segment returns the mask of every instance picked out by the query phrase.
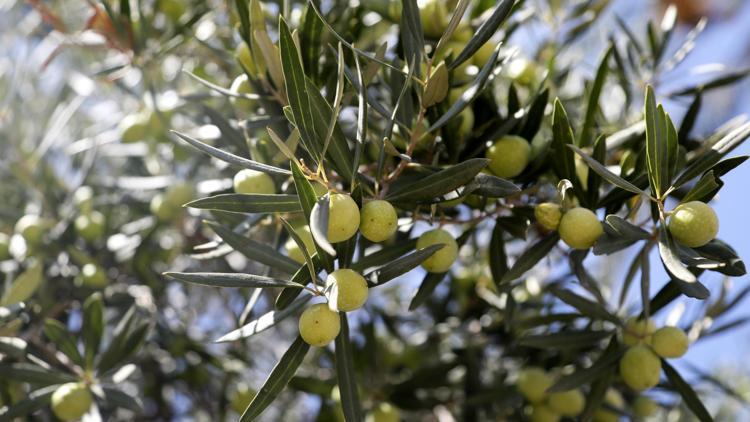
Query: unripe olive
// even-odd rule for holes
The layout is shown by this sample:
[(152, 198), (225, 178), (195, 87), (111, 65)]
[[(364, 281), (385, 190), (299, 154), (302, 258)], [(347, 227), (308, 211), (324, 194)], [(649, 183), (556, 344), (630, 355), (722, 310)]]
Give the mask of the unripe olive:
[(471, 60), (474, 65), (480, 68), (486, 64), (489, 60), (494, 52), (496, 46), (493, 41), (488, 41), (479, 48), (476, 53), (472, 56)]
[(659, 405), (653, 400), (646, 396), (638, 396), (634, 401), (632, 406), (633, 408), (633, 412), (637, 417), (642, 418), (646, 418), (655, 414), (659, 409)]
[(472, 107), (466, 107), (458, 116), (461, 120), (459, 128), (459, 133), (462, 139), (466, 139), (472, 134), (474, 127), (475, 120), (475, 116)]
[(633, 317), (628, 319), (625, 324), (622, 332), (623, 342), (625, 345), (632, 346), (643, 343), (650, 344), (652, 340), (652, 336), (656, 329), (654, 323), (649, 319), (641, 319)]
[[(593, 419), (596, 422), (619, 422), (620, 418), (617, 413), (604, 407), (601, 407), (594, 412)], [(625, 402), (621, 394), (616, 390), (611, 388), (607, 390), (604, 401), (605, 403), (618, 409), (623, 408)]]
[(105, 218), (100, 212), (92, 211), (92, 213), (80, 215), (75, 219), (74, 224), (76, 231), (80, 237), (88, 241), (92, 242), (100, 238), (104, 233), (104, 226)]
[(176, 217), (180, 210), (171, 204), (165, 201), (164, 194), (160, 193), (155, 195), (152, 199), (150, 203), (150, 210), (156, 217), (160, 221), (164, 222), (169, 221)]
[(274, 182), (270, 175), (262, 172), (250, 169), (244, 169), (235, 174), (233, 181), (234, 189), (236, 193), (245, 194), (274, 194), (276, 190)]
[(441, 244), (445, 244), (442, 248), (438, 250), (431, 256), (422, 262), (421, 265), (427, 272), (436, 273), (440, 273), (447, 272), (455, 261), (458, 255), (458, 244), (452, 235), (447, 231), (440, 229), (433, 229), (422, 234), (419, 238), (416, 246), (418, 250), (432, 245)]
[(654, 332), (651, 342), (651, 346), (656, 354), (664, 358), (678, 358), (682, 356), (687, 352), (689, 344), (689, 340), (684, 331), (676, 327), (667, 326), (659, 329)]
[[(289, 257), (300, 263), (305, 263), (305, 258), (303, 253), (299, 246), (294, 239), (290, 237), (285, 243), (285, 248)], [(296, 234), (299, 236), (307, 250), (312, 255), (315, 250), (315, 244), (308, 225), (306, 225), (296, 230)]]
[(523, 369), (519, 373), (517, 383), (517, 388), (522, 395), (530, 402), (534, 403), (538, 403), (545, 399), (547, 395), (546, 390), (553, 385), (553, 379), (544, 369), (536, 367), (528, 367)]
[(331, 194), (329, 201), (329, 214), (327, 235), (329, 242), (336, 243), (345, 241), (355, 235), (359, 227), (360, 221), (360, 213), (356, 203), (349, 195), (341, 194)]
[(72, 382), (61, 385), (57, 388), (52, 395), (51, 400), (51, 406), (54, 413), (60, 420), (67, 421), (71, 421), (79, 419), (88, 411), (92, 404), (93, 400), (91, 393), (83, 383)]
[(10, 258), (10, 237), (6, 234), (0, 232), (0, 261), (6, 260)]
[(241, 67), (245, 69), (252, 74), (257, 74), (256, 68), (251, 51), (248, 45), (243, 41), (236, 47), (234, 55)]
[(37, 215), (33, 215), (29, 214), (22, 217), (16, 222), (15, 229), (16, 233), (21, 235), (29, 246), (35, 246), (41, 243), (48, 224), (45, 220)]
[(184, 2), (179, 0), (161, 0), (159, 4), (162, 11), (171, 21), (175, 22), (179, 21), (180, 17), (184, 14), (186, 10), (186, 6)]
[(587, 249), (594, 245), (599, 238), (603, 233), (603, 227), (595, 213), (588, 209), (580, 207), (577, 207), (567, 211), (562, 217), (558, 229), (561, 238), (566, 244), (575, 249)]
[(558, 422), (562, 416), (549, 407), (542, 404), (534, 404), (531, 409), (530, 418), (529, 418), (531, 422)]
[(149, 117), (143, 113), (136, 113), (125, 116), (119, 123), (118, 128), (120, 132), (122, 141), (126, 143), (138, 142), (144, 140), (149, 134)]
[(397, 221), (398, 217), (395, 209), (389, 202), (382, 200), (374, 200), (364, 204), (361, 211), (360, 226), (360, 231), (365, 238), (373, 242), (381, 242), (391, 237), (397, 229)]
[(87, 263), (82, 267), (81, 272), (81, 280), (83, 284), (88, 287), (95, 288), (101, 288), (106, 287), (107, 283), (107, 276), (105, 272), (102, 268), (95, 264), (91, 263)]
[[(230, 90), (238, 94), (253, 94), (253, 89), (249, 82), (246, 74), (242, 74), (235, 78), (230, 87)], [(257, 101), (248, 98), (230, 97), (230, 102), (234, 105), (246, 111), (250, 111), (251, 112), (255, 110), (257, 106)]]
[(194, 191), (193, 186), (187, 183), (178, 183), (167, 190), (165, 198), (172, 204), (180, 208), (185, 204), (189, 202), (193, 199), (194, 195)]
[(387, 402), (382, 402), (375, 406), (365, 420), (367, 422), (400, 422), (401, 420), (400, 412), (398, 408)]
[(245, 410), (250, 404), (257, 394), (255, 390), (243, 383), (239, 383), (232, 394), (230, 401), (230, 406), (236, 413), (240, 414), (244, 413)]
[(444, 0), (427, 0), (423, 7), (420, 8), (420, 16), (424, 35), (430, 38), (439, 38), (447, 28), (448, 22), (448, 12)]
[(496, 176), (506, 178), (511, 178), (520, 174), (526, 167), (530, 159), (531, 152), (531, 148), (529, 144), (525, 139), (518, 136), (510, 135), (506, 135), (494, 143), (486, 152), (486, 158), (491, 160), (488, 167)]
[(548, 202), (547, 202), (536, 205), (534, 212), (534, 214), (537, 221), (542, 227), (550, 231), (557, 230), (562, 216), (562, 211), (560, 205)]
[(529, 86), (535, 83), (537, 78), (536, 64), (523, 57), (519, 57), (510, 62), (506, 68), (506, 75), (520, 85)]
[(686, 246), (693, 248), (703, 246), (715, 238), (718, 233), (719, 225), (718, 217), (712, 208), (704, 202), (698, 201), (692, 201), (681, 204), (672, 211), (668, 225), (668, 229), (676, 241)]
[(585, 398), (582, 392), (578, 389), (551, 393), (550, 392), (548, 400), (548, 407), (557, 413), (566, 416), (577, 416), (582, 412), (585, 406)]
[(367, 299), (369, 290), (367, 283), (362, 275), (350, 269), (338, 269), (329, 274), (326, 280), (327, 295), (329, 299), (329, 307), (340, 312), (348, 312), (358, 309), (363, 306)]
[(336, 338), (340, 331), (340, 321), (338, 313), (329, 309), (328, 303), (320, 303), (308, 307), (302, 314), (299, 321), (299, 332), (304, 341), (313, 346), (321, 347), (326, 345)]
[(74, 192), (72, 196), (72, 200), (74, 205), (83, 213), (90, 213), (93, 209), (93, 201), (94, 193), (93, 189), (89, 186), (84, 185), (77, 188)]
[(620, 375), (624, 383), (634, 390), (639, 391), (645, 390), (653, 387), (657, 385), (659, 381), (661, 369), (661, 361), (657, 355), (647, 346), (641, 345), (637, 345), (629, 348), (620, 360), (619, 369)]

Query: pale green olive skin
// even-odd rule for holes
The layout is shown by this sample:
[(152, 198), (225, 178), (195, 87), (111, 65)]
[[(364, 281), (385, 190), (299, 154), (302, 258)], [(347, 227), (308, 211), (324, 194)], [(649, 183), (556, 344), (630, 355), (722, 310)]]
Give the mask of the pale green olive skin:
[(328, 304), (324, 303), (320, 303), (308, 307), (302, 314), (299, 320), (299, 331), (301, 336), (304, 341), (312, 346), (319, 347), (325, 346), (335, 339), (338, 335), (340, 331), (340, 321), (338, 312), (330, 310)]
[(329, 274), (326, 280), (327, 295), (329, 299), (329, 307), (333, 310), (341, 312), (349, 312), (361, 308), (367, 301), (369, 290), (367, 283), (363, 276), (357, 272), (350, 269), (338, 269)]
[(434, 273), (440, 273), (447, 272), (451, 267), (455, 261), (458, 255), (458, 245), (454, 237), (447, 231), (440, 229), (435, 229), (426, 232), (421, 235), (417, 242), (417, 249), (421, 249), (432, 245), (441, 244), (445, 245), (441, 249), (437, 250), (434, 254), (422, 262), (421, 265), (427, 272)]
[(603, 233), (603, 226), (594, 212), (585, 208), (577, 207), (567, 211), (562, 217), (558, 229), (561, 239), (571, 248), (583, 250), (593, 246)]
[(398, 217), (395, 209), (389, 202), (382, 200), (373, 200), (365, 204), (361, 210), (360, 227), (360, 231), (365, 238), (376, 243), (384, 241), (391, 237), (396, 231), (398, 227), (397, 224)]
[(659, 381), (661, 369), (661, 361), (657, 355), (646, 345), (637, 345), (629, 348), (621, 358), (619, 367), (620, 371), (620, 375), (624, 383), (636, 391), (644, 391), (657, 385)]
[(512, 178), (517, 176), (522, 173), (529, 163), (531, 155), (531, 146), (523, 137), (507, 135), (501, 138), (494, 143), (486, 152), (486, 158), (490, 160), (488, 167), (496, 176), (504, 178)]
[(53, 393), (51, 399), (51, 405), (53, 412), (57, 418), (63, 421), (72, 421), (80, 419), (89, 409), (93, 402), (93, 398), (89, 390), (83, 383), (71, 382), (59, 386)]
[(250, 169), (244, 169), (235, 174), (233, 181), (233, 185), (236, 193), (245, 194), (274, 194), (276, 190), (275, 184), (272, 178), (268, 174), (258, 171)]
[(709, 205), (699, 201), (693, 201), (681, 204), (672, 211), (668, 225), (669, 231), (676, 241), (686, 246), (693, 248), (704, 246), (717, 236), (719, 228), (719, 223), (718, 218), (715, 212)]

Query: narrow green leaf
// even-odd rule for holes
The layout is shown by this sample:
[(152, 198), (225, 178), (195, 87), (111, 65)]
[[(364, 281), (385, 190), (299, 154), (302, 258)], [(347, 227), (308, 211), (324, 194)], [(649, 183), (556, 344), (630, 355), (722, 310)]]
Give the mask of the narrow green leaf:
[(54, 319), (49, 318), (44, 321), (43, 331), (52, 344), (56, 345), (57, 349), (63, 353), (75, 363), (79, 365), (83, 365), (83, 358), (79, 351), (75, 340), (71, 334), (68, 331), (66, 326), (60, 322)]
[(612, 314), (600, 304), (591, 300), (585, 298), (567, 289), (556, 288), (551, 290), (551, 293), (567, 304), (573, 307), (583, 314), (593, 319), (600, 320), (606, 320), (619, 325), (619, 320), (616, 316)]
[[(539, 130), (544, 119), (549, 97), (549, 89), (545, 88), (540, 93), (536, 95), (528, 111), (524, 117), (524, 124), (519, 134), (523, 139), (532, 140)], [(508, 114), (511, 116), (515, 114), (515, 110), (509, 106)], [(517, 91), (514, 89), (510, 91), (517, 97)], [(516, 98), (514, 101), (518, 101)]]
[(548, 254), (557, 243), (559, 239), (559, 235), (555, 232), (543, 237), (524, 251), (505, 274), (498, 284), (504, 285), (523, 276), (526, 272), (532, 268), (541, 260), (548, 255)]
[(121, 362), (121, 357), (131, 351), (125, 350), (127, 339), (131, 331), (136, 319), (136, 306), (131, 306), (124, 316), (120, 320), (116, 326), (112, 335), (112, 338), (108, 346), (100, 356), (96, 367), (100, 373), (105, 373)]
[(415, 64), (414, 74), (419, 78), (421, 75), (422, 52), (425, 44), (419, 8), (416, 0), (402, 0), (402, 12), (400, 28), (401, 40), (407, 62)]
[(181, 133), (174, 131), (170, 131), (181, 139), (197, 149), (220, 160), (237, 166), (262, 172), (273, 175), (291, 175), (290, 171), (276, 167), (254, 161), (226, 152), (190, 137)]
[(680, 203), (686, 203), (692, 201), (699, 201), (706, 202), (710, 201), (723, 184), (723, 183), (719, 178), (715, 177), (713, 170), (710, 170), (705, 173), (701, 177), (685, 196), (681, 199)]
[(337, 254), (333, 246), (328, 239), (328, 235), (330, 200), (330, 196), (327, 194), (318, 199), (310, 214), (310, 221), (309, 226), (314, 240), (317, 246), (330, 256), (335, 257)]
[(321, 147), (322, 135), (315, 132), (314, 117), (312, 113), (312, 106), (307, 88), (303, 66), (300, 55), (289, 28), (284, 18), (280, 16), (279, 23), (279, 49), (288, 102), (294, 118), (294, 124), (300, 132), (303, 143), (318, 165), (321, 159)]
[(305, 287), (291, 281), (272, 278), (258, 275), (237, 273), (228, 273), (198, 272), (194, 273), (164, 272), (164, 276), (180, 281), (201, 285), (213, 287), (244, 288), (268, 288), (277, 287), (300, 288)]
[(700, 399), (689, 383), (684, 380), (680, 375), (666, 360), (662, 359), (662, 367), (672, 388), (680, 394), (686, 405), (701, 422), (713, 422), (713, 418), (705, 407)]
[(4, 379), (17, 381), (34, 384), (43, 385), (61, 384), (69, 382), (76, 381), (77, 377), (75, 375), (61, 372), (58, 370), (47, 369), (35, 364), (25, 363), (16, 363), (10, 364), (4, 363), (0, 363), (0, 373), (2, 373)]
[(444, 247), (444, 244), (436, 244), (418, 250), (414, 252), (399, 258), (384, 266), (365, 275), (366, 280), (370, 286), (378, 286), (383, 284), (412, 270), (422, 263), (422, 262), (430, 257), (436, 252)]
[(43, 280), (43, 263), (38, 259), (33, 261), (31, 265), (22, 273), (18, 276), (0, 298), (0, 306), (7, 306), (14, 305), (27, 300), (34, 294), (41, 284)]
[(614, 44), (611, 44), (601, 60), (589, 95), (583, 128), (580, 133), (577, 145), (581, 147), (585, 147), (589, 146), (593, 137), (595, 118), (599, 108), (599, 101), (609, 69), (609, 62), (614, 49)]
[(501, 281), (509, 269), (507, 255), (505, 251), (505, 243), (503, 237), (504, 230), (500, 224), (495, 224), (490, 241), (488, 255), (489, 253), (488, 260), (492, 276), (496, 286), (500, 291)]
[(659, 241), (659, 250), (662, 262), (666, 270), (671, 275), (672, 279), (679, 287), (684, 295), (698, 299), (707, 299), (710, 293), (706, 287), (698, 281), (695, 275), (684, 266), (679, 257), (675, 243), (671, 235), (666, 229), (662, 229)]
[(115, 406), (131, 410), (137, 414), (143, 414), (143, 404), (140, 399), (115, 388), (102, 387), (104, 394), (104, 400), (108, 403), (114, 404)]
[(469, 183), (481, 170), (487, 166), (489, 160), (485, 159), (475, 158), (460, 163), (418, 180), (405, 186), (397, 186), (387, 195), (387, 199), (392, 202), (399, 203), (428, 203), (435, 200), (435, 199)]
[(290, 316), (298, 312), (313, 296), (307, 295), (296, 300), (281, 310), (272, 310), (236, 329), (222, 336), (215, 341), (216, 343), (236, 341), (240, 339), (249, 337), (264, 331), (274, 326), (281, 321)]
[(256, 420), (261, 414), (276, 398), (294, 375), (310, 347), (299, 335), (273, 369), (253, 400), (240, 418), (240, 422), (248, 422)]
[(609, 215), (605, 217), (605, 230), (612, 234), (632, 239), (643, 240), (650, 238), (651, 234), (647, 231), (639, 227), (616, 215)]
[(560, 179), (568, 179), (573, 185), (577, 196), (581, 197), (583, 193), (582, 187), (578, 179), (575, 169), (575, 164), (573, 151), (574, 143), (574, 135), (566, 112), (559, 98), (555, 98), (554, 109), (552, 117), (553, 125), (552, 123), (553, 138), (551, 146), (554, 154), (552, 158), (553, 169)]
[(446, 276), (447, 272), (443, 273), (427, 273), (410, 303), (409, 310), (412, 311), (422, 305), (429, 297), (438, 285)]
[(486, 197), (495, 198), (505, 197), (517, 194), (522, 190), (519, 187), (510, 181), (491, 175), (483, 173), (479, 173), (469, 185), (467, 185), (467, 189), (470, 193)]
[(312, 258), (303, 241), (291, 225), (285, 218), (280, 218), (281, 222), (283, 223), (284, 227), (288, 234), (294, 241), (297, 245), (303, 254), (305, 261), (307, 267), (310, 275), (310, 280), (315, 280), (317, 276), (318, 271)]
[[(488, 61), (482, 68), (472, 83), (464, 89), (460, 98), (439, 118), (427, 129), (426, 133), (432, 132), (444, 126), (453, 118), (463, 111), (466, 106), (472, 102), (480, 93), (484, 89), (492, 74), (499, 54), (497, 47), (495, 51)], [(454, 61), (451, 66), (457, 62)]]
[(255, 241), (215, 222), (206, 221), (205, 223), (225, 242), (235, 250), (243, 254), (249, 259), (259, 262), (270, 267), (284, 271), (291, 274), (295, 273), (299, 269), (299, 264), (295, 261), (279, 252), (275, 249), (267, 245)]
[(586, 385), (608, 373), (614, 370), (625, 350), (619, 347), (615, 338), (613, 338), (608, 346), (591, 366), (579, 369), (568, 375), (564, 375), (558, 380), (547, 390), (549, 393), (567, 391)]
[(14, 337), (0, 336), (0, 353), (12, 357), (17, 358), (21, 358), (25, 356), (27, 352), (28, 345), (26, 341), (20, 338)]
[(678, 134), (678, 140), (681, 145), (687, 142), (691, 131), (695, 124), (702, 105), (702, 92), (700, 91), (695, 94), (694, 99), (683, 118)]
[(92, 369), (94, 365), (94, 360), (99, 348), (105, 327), (104, 314), (104, 305), (101, 293), (95, 293), (88, 297), (84, 303), (83, 308), (83, 321), (81, 333), (84, 343), (86, 369)]
[(720, 159), (740, 145), (750, 136), (750, 122), (737, 126), (720, 139), (707, 150), (690, 161), (688, 166), (677, 178), (673, 184), (674, 188), (678, 188), (716, 165)]
[[(451, 70), (455, 69), (461, 64), (473, 56), (494, 34), (500, 26), (510, 14), (513, 9), (514, 0), (498, 0), (495, 8), (490, 17), (485, 20), (474, 35), (468, 42), (464, 48), (450, 65)], [(489, 61), (494, 63), (494, 59)]]
[(379, 267), (387, 264), (405, 255), (413, 250), (416, 245), (417, 239), (411, 239), (397, 242), (392, 246), (387, 246), (360, 259), (349, 267), (350, 268), (356, 271), (361, 272), (369, 268)]
[(42, 408), (49, 406), (52, 395), (59, 386), (60, 385), (51, 385), (46, 387), (38, 389), (29, 393), (27, 398), (19, 401), (10, 406), (6, 406), (0, 407), (0, 420), (13, 421), (18, 419), (16, 418), (25, 418), (29, 417)]
[(318, 19), (312, 7), (308, 3), (305, 7), (304, 19), (300, 35), (300, 46), (302, 53), (302, 58), (305, 73), (315, 80), (319, 74), (318, 64), (320, 60), (321, 52), (321, 39), (323, 32), (323, 27), (322, 22)]
[(586, 163), (589, 167), (607, 181), (620, 188), (633, 193), (648, 196), (648, 194), (631, 183), (610, 171), (602, 164), (593, 158), (589, 156), (579, 148), (574, 145), (568, 144), (567, 146), (578, 154)]
[(708, 81), (672, 92), (668, 95), (672, 97), (688, 95), (692, 95), (699, 92), (703, 92), (733, 84), (747, 77), (750, 73), (750, 68), (741, 70), (726, 72)]
[(185, 204), (186, 207), (209, 210), (214, 210), (235, 213), (276, 213), (297, 212), (301, 211), (300, 205), (296, 195), (276, 194), (221, 194), (209, 197), (197, 199)]
[(340, 313), (341, 330), (335, 341), (335, 365), (343, 412), (346, 421), (363, 421), (363, 414), (359, 398), (358, 389), (356, 381), (356, 374), (354, 368), (352, 347), (349, 338), (349, 326), (346, 313)]
[(522, 346), (543, 349), (551, 348), (557, 350), (564, 350), (582, 348), (587, 348), (595, 345), (607, 338), (611, 337), (613, 333), (610, 331), (598, 330), (582, 330), (580, 331), (567, 331), (536, 335), (529, 335), (518, 338), (518, 344)]

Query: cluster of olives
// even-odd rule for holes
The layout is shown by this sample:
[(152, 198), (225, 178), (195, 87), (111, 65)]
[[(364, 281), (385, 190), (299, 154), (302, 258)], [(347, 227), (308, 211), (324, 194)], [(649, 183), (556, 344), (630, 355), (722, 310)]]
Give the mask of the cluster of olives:
[(658, 384), (661, 370), (661, 358), (677, 358), (683, 356), (687, 351), (689, 344), (689, 340), (686, 334), (679, 328), (668, 326), (657, 329), (651, 320), (631, 318), (625, 324), (622, 331), (623, 343), (630, 347), (621, 358), (619, 368), (621, 377), (624, 383), (634, 390), (641, 391), (654, 387)]
[(575, 207), (566, 211), (559, 205), (554, 203), (546, 202), (540, 204), (535, 207), (535, 217), (539, 225), (545, 229), (552, 231), (557, 230), (562, 240), (570, 247), (576, 249), (587, 249), (593, 246), (604, 232), (602, 224), (595, 213), (587, 208), (579, 207)]
[[(332, 272), (327, 276), (325, 289), (328, 303), (314, 304), (305, 310), (299, 319), (299, 330), (302, 337), (310, 345), (322, 347), (326, 345), (336, 337), (340, 330), (339, 312), (351, 312), (363, 306), (367, 300), (369, 288), (366, 281), (362, 275), (352, 269), (342, 268)], [(396, 232), (398, 216), (396, 210), (388, 201), (376, 199), (364, 203), (361, 210), (351, 196), (345, 194), (331, 193), (329, 199), (327, 240), (332, 243), (339, 243), (349, 240), (359, 231), (365, 239), (377, 243), (387, 240)], [(421, 249), (433, 245), (440, 244), (445, 245), (421, 264), (426, 271), (440, 273), (448, 271), (458, 255), (458, 245), (454, 237), (448, 232), (442, 229), (435, 229), (423, 233), (417, 241), (417, 248)], [(276, 193), (276, 186), (272, 177), (265, 173), (244, 168), (233, 177), (234, 192), (245, 194), (269, 195)], [(296, 228), (295, 232), (309, 251), (315, 247), (315, 241), (309, 227), (304, 225)], [(303, 263), (305, 257), (295, 239), (289, 239), (285, 244), (288, 256), (298, 262)], [(327, 188), (319, 183), (313, 183), (316, 194), (321, 196), (328, 192)]]
[(585, 406), (585, 397), (580, 389), (573, 389), (565, 391), (551, 393), (547, 391), (554, 383), (554, 377), (542, 368), (536, 367), (528, 367), (520, 370), (516, 384), (518, 391), (530, 404), (528, 409), (529, 419), (533, 422), (556, 422), (562, 417), (575, 417), (583, 411)]

